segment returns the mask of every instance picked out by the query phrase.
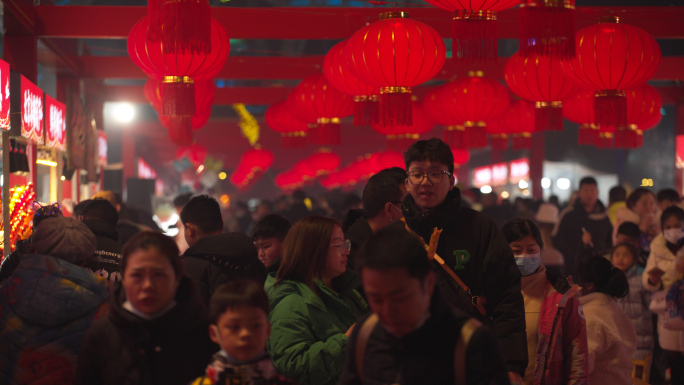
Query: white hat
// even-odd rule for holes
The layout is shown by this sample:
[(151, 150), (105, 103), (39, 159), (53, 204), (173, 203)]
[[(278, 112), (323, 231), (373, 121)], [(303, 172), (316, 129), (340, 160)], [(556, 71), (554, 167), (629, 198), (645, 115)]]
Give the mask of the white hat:
[(540, 223), (555, 224), (559, 221), (559, 209), (555, 205), (548, 203), (542, 203), (539, 207), (537, 212), (535, 216), (536, 221)]

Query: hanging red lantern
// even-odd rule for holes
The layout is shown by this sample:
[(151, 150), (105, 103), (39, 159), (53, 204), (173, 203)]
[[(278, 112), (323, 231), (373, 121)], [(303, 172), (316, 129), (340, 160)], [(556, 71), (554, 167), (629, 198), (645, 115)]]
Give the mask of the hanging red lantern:
[(618, 129), (615, 136), (615, 148), (638, 148), (641, 144), (643, 140), (643, 130), (652, 128), (659, 123), (661, 116), (662, 100), (657, 90), (651, 85), (646, 84), (626, 91), (627, 107), (627, 125)]
[(167, 116), (159, 115), (160, 123), (169, 130), (169, 138), (175, 145), (181, 145), (193, 142), (193, 131), (202, 128), (208, 121), (211, 115), (211, 107), (203, 111), (199, 111), (191, 117), (181, 116)]
[(527, 58), (519, 53), (514, 54), (507, 62), (504, 72), (504, 79), (512, 92), (524, 99), (535, 102), (535, 131), (562, 131), (563, 127), (562, 114), (562, 101), (580, 88), (566, 77), (559, 61), (555, 60), (550, 57), (537, 54), (532, 51)]
[(569, 78), (582, 87), (595, 91), (595, 112), (596, 122), (603, 132), (613, 133), (617, 127), (625, 126), (627, 116), (625, 90), (636, 87), (644, 83), (654, 75), (659, 65), (661, 57), (661, 50), (654, 38), (646, 32), (636, 27), (620, 23), (618, 17), (609, 17), (600, 19), (599, 24), (585, 28), (576, 33), (576, 58), (562, 62), (563, 68)]
[(303, 148), (307, 146), (308, 139), (307, 136), (309, 124), (297, 118), (288, 110), (287, 103), (283, 101), (274, 104), (268, 107), (265, 113), (266, 124), (275, 131), (280, 133), (282, 138), (282, 144), (283, 148)]
[(569, 60), (575, 56), (575, 0), (523, 0), (520, 7), (519, 16), (520, 31), (519, 36), (519, 49), (522, 56), (540, 55), (549, 56), (554, 59), (560, 59)]
[(498, 81), (490, 78), (486, 78), (481, 71), (467, 73), (468, 77), (453, 81), (445, 86), (445, 100), (446, 106), (456, 119), (463, 121), (466, 129), (465, 134), (466, 148), (482, 148), (487, 146), (486, 127), (486, 121), (490, 120), (503, 113), (509, 106), (510, 98), (507, 88)]
[(208, 153), (206, 148), (198, 144), (190, 144), (192, 145), (181, 146), (177, 148), (176, 153), (176, 158), (180, 159), (187, 158), (190, 163), (196, 168), (203, 164), (206, 158)]
[(396, 167), (404, 169), (405, 165), (404, 158), (401, 152), (393, 151), (385, 151), (383, 152), (376, 153), (377, 155), (376, 161), (378, 165), (379, 170), (381, 170)]
[[(214, 100), (216, 87), (213, 80), (208, 80), (204, 81), (198, 81), (194, 83), (195, 90), (194, 95), (194, 105), (197, 110), (204, 111), (212, 107)], [(161, 95), (162, 94), (161, 90), (162, 86), (160, 81), (154, 78), (149, 78), (146, 82), (143, 90), (145, 97), (156, 111), (161, 114), (163, 107), (163, 101)]]
[(566, 119), (579, 124), (578, 145), (592, 145), (596, 146), (598, 142), (599, 132), (599, 127), (595, 124), (594, 109), (594, 92), (590, 90), (581, 89), (568, 97), (564, 102), (563, 115)]
[(454, 12), (452, 44), (453, 58), (470, 63), (481, 61), (490, 61), (497, 58), (496, 12), (519, 5), (522, 0), (471, 0), (467, 1), (455, 0), (425, 0), (431, 4), (445, 10)]
[(470, 154), (468, 150), (458, 149), (451, 148), (453, 149), (451, 149), (454, 159), (454, 166), (457, 168), (465, 164), (469, 161), (470, 157)]
[(527, 149), (531, 148), (531, 139), (532, 135), (535, 131), (535, 103), (525, 100), (518, 100), (511, 103), (508, 109), (496, 118), (487, 122), (487, 130), (489, 131), (491, 125), (493, 129), (506, 134), (513, 139), (513, 148), (516, 150)]
[(419, 139), (420, 135), (430, 132), (434, 128), (435, 122), (426, 115), (423, 109), (423, 103), (415, 100), (412, 104), (413, 124), (409, 126), (383, 126), (379, 124), (373, 124), (372, 127), (374, 131), (386, 136), (387, 140), (387, 150), (394, 151), (403, 151), (409, 147), (414, 142)]
[(323, 72), (332, 85), (340, 91), (354, 97), (354, 125), (368, 125), (378, 120), (378, 98), (379, 90), (361, 81), (352, 73), (347, 64), (346, 57), (344, 53), (347, 43), (346, 39), (331, 48), (326, 55), (323, 67)]
[(353, 114), (353, 100), (352, 96), (342, 93), (330, 84), (324, 74), (320, 73), (308, 77), (300, 82), (290, 95), (288, 99), (292, 109), (300, 119), (309, 122), (317, 122), (316, 133), (316, 143), (322, 146), (339, 145), (341, 142), (340, 119)]
[(147, 38), (150, 22), (148, 17), (144, 17), (134, 26), (129, 35), (127, 43), (128, 52), (133, 62), (149, 76), (162, 81), (160, 93), (162, 101), (162, 114), (168, 116), (192, 116), (195, 112), (194, 82), (210, 80), (216, 76), (223, 67), (229, 54), (230, 44), (224, 28), (216, 20), (211, 19), (210, 27), (211, 35), (211, 50), (207, 53), (198, 53), (182, 51), (170, 53), (166, 52), (162, 41), (154, 41)]
[(349, 68), (358, 79), (367, 84), (380, 89), (380, 124), (386, 126), (411, 125), (411, 87), (419, 85), (434, 77), (441, 69), (445, 61), (446, 51), (442, 38), (433, 28), (420, 22), (408, 19), (408, 12), (388, 12), (380, 15), (380, 21), (371, 24), (357, 31), (348, 41), (345, 52)]
[(235, 170), (230, 176), (230, 181), (241, 191), (245, 191), (249, 189), (268, 169), (272, 165), (274, 158), (273, 154), (268, 150), (256, 147), (248, 150), (242, 155), (238, 164)]
[(208, 0), (184, 0), (168, 1), (158, 0), (148, 0), (148, 16), (150, 20), (150, 28), (147, 32), (147, 39), (151, 41), (160, 41), (165, 53), (187, 53), (206, 54), (211, 51), (211, 35), (210, 26), (211, 10)]
[(304, 160), (314, 171), (316, 177), (318, 177), (329, 174), (335, 170), (340, 166), (340, 157), (334, 153), (329, 150), (321, 149)]
[(449, 113), (445, 103), (445, 86), (432, 88), (425, 96), (423, 102), (423, 110), (428, 117), (444, 127), (443, 141), (453, 148), (465, 148), (464, 138), (465, 128), (462, 121), (456, 121), (454, 115)]

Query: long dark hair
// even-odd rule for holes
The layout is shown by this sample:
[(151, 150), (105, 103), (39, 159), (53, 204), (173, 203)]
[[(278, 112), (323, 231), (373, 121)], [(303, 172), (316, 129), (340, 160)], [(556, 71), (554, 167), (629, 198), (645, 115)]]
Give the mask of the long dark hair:
[(640, 198), (645, 195), (649, 194), (653, 195), (655, 201), (655, 194), (651, 191), (647, 189), (641, 187), (636, 189), (627, 197), (626, 204), (629, 209), (633, 209)]
[(591, 257), (580, 262), (578, 267), (579, 285), (582, 286), (588, 283), (593, 283), (595, 290), (593, 291), (609, 295), (615, 298), (623, 298), (629, 294), (629, 284), (624, 272), (618, 268), (613, 266), (608, 260), (602, 257)]
[(301, 282), (312, 288), (314, 279), (322, 277), (334, 227), (339, 225), (337, 221), (331, 218), (313, 215), (296, 222), (287, 235), (283, 244), (283, 252), (281, 265), (277, 273), (278, 283), (284, 280), (293, 280)]
[(530, 236), (535, 240), (542, 250), (544, 245), (540, 231), (536, 224), (532, 220), (520, 218), (516, 218), (504, 224), (501, 230), (506, 239), (509, 244), (523, 239)]

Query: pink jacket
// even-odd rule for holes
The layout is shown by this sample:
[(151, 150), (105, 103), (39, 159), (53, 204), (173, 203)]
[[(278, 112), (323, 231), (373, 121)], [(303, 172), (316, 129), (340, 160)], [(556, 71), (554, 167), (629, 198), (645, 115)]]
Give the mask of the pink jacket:
[[(537, 361), (533, 379), (534, 385), (584, 385), (588, 384), (588, 375), (587, 366), (588, 350), (585, 320), (577, 293), (580, 288), (568, 279), (559, 276), (554, 284), (548, 279), (543, 300), (541, 305), (538, 330), (539, 336), (536, 354)], [(563, 291), (562, 295), (558, 290)]]

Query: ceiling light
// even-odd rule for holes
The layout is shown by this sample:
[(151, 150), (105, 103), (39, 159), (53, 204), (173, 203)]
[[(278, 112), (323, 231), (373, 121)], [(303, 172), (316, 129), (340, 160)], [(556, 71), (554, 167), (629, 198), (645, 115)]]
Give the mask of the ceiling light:
[(121, 123), (129, 123), (134, 120), (135, 114), (135, 110), (132, 104), (128, 103), (117, 103), (114, 109), (114, 115), (117, 120)]

